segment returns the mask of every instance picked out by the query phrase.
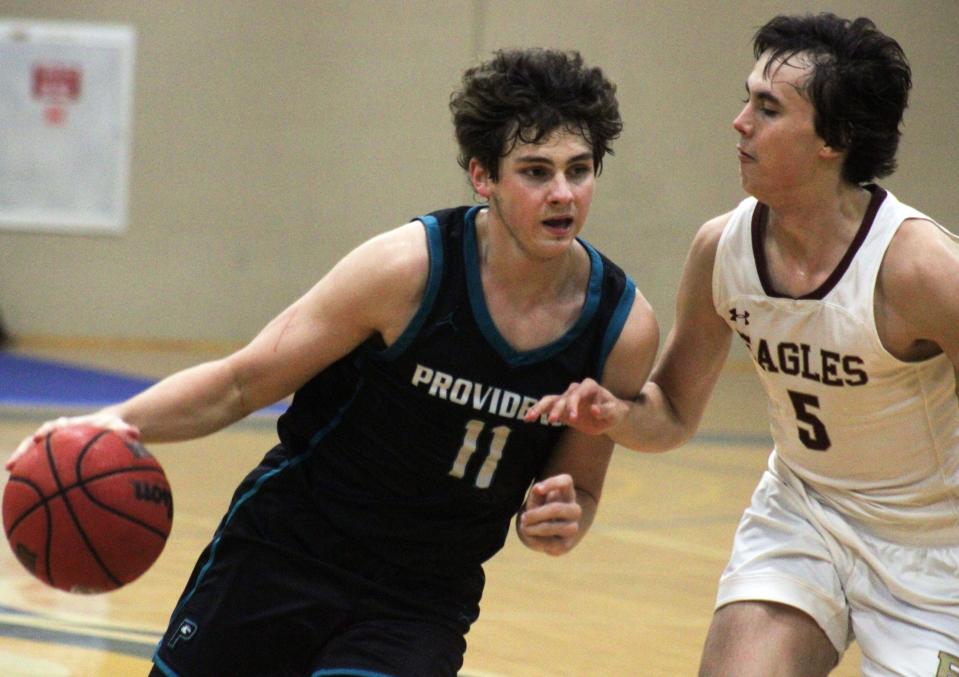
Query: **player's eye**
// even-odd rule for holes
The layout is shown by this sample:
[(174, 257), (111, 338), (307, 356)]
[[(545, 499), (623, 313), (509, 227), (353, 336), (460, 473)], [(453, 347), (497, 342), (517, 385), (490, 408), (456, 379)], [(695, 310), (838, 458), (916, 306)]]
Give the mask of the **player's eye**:
[(528, 167), (523, 170), (523, 174), (531, 178), (540, 180), (548, 177), (548, 173), (545, 168), (541, 167), (534, 167)]

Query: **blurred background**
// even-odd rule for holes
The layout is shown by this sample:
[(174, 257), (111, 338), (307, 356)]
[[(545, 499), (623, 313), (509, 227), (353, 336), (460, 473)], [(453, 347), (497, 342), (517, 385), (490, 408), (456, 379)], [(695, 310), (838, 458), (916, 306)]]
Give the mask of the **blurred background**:
[(340, 256), (368, 237), (431, 210), (474, 200), (456, 155), (447, 103), (462, 71), (502, 47), (539, 46), (580, 50), (588, 62), (602, 67), (617, 84), (625, 129), (605, 167), (584, 236), (626, 268), (652, 303), (666, 333), (672, 322), (674, 290), (691, 236), (703, 221), (734, 206), (742, 198), (731, 122), (741, 106), (755, 29), (775, 13), (827, 10), (848, 16), (865, 14), (901, 42), (914, 68), (914, 87), (901, 146), (899, 171), (883, 185), (955, 231), (959, 200), (954, 177), (959, 164), (959, 2), (952, 0), (715, 1), (711, 0), (332, 0), (300, 1), (233, 0), (225, 2), (98, 0), (0, 0), (0, 18), (123, 24), (136, 33), (127, 229), (121, 235), (70, 235), (0, 229), (0, 312), (8, 332), (23, 341), (70, 340), (245, 342), (270, 318), (312, 285)]
[[(67, 234), (43, 225), (0, 229), (0, 316), (13, 350), (0, 351), (0, 449), (8, 453), (43, 420), (127, 396), (163, 374), (244, 343), (358, 243), (417, 215), (475, 199), (458, 165), (447, 103), (463, 71), (500, 48), (536, 46), (577, 50), (616, 81), (626, 128), (602, 174), (584, 237), (624, 267), (656, 309), (664, 337), (672, 324), (674, 294), (688, 246), (698, 226), (742, 200), (732, 120), (741, 108), (754, 31), (774, 14), (829, 10), (848, 17), (867, 15), (902, 44), (912, 64), (914, 84), (899, 155), (899, 171), (881, 184), (954, 231), (959, 230), (959, 84), (959, 3), (955, 0), (442, 0), (190, 0), (0, 0), (0, 21), (49, 21), (130, 27), (135, 35), (126, 229), (113, 234)], [(482, 618), (471, 631), (463, 676), (693, 675), (736, 523), (765, 464), (770, 445), (763, 396), (738, 341), (694, 442), (668, 455), (616, 451), (599, 515), (589, 537), (566, 558), (532, 556), (514, 537), (490, 564)], [(0, 547), (0, 675), (109, 677), (146, 674), (148, 659), (197, 555), (209, 538), (236, 483), (273, 442), (274, 409), (205, 439), (154, 448), (173, 484), (178, 515), (166, 551), (138, 582), (108, 596), (80, 597), (47, 589), (21, 570), (7, 547)], [(854, 646), (833, 675), (861, 675)], [(13, 171), (0, 160), (0, 186)]]

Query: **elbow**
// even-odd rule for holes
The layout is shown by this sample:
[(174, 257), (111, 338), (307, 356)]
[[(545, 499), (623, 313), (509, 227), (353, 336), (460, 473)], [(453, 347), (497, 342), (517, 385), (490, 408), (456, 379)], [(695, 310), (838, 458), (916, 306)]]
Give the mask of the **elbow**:
[(651, 450), (656, 453), (660, 453), (672, 450), (683, 446), (693, 438), (697, 429), (697, 424), (682, 421), (677, 419), (672, 426), (669, 427), (662, 439), (657, 440), (656, 448)]
[(660, 441), (658, 445), (654, 448), (649, 450), (653, 453), (663, 453), (683, 446), (693, 438), (695, 430), (682, 429), (669, 437)]
[(658, 427), (652, 435), (650, 430), (646, 430), (644, 435), (637, 438), (615, 439), (617, 443), (632, 450), (644, 453), (663, 453), (681, 447), (691, 440), (695, 433), (696, 425), (684, 425), (677, 420), (673, 420), (669, 425)]

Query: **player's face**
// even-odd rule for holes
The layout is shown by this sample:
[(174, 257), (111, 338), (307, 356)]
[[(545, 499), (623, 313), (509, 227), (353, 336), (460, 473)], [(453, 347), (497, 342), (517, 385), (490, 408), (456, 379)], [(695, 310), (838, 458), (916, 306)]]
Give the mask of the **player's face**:
[(595, 182), (592, 148), (580, 134), (561, 129), (554, 132), (539, 144), (518, 144), (500, 161), (499, 180), (493, 181), (482, 167), (474, 162), (471, 166), (471, 178), (477, 193), (489, 201), (489, 218), (492, 226), (505, 228), (511, 239), (526, 255), (538, 260), (549, 259), (566, 252), (585, 223), (592, 200)]
[(774, 62), (767, 75), (763, 73), (769, 56), (763, 55), (756, 63), (746, 82), (747, 96), (744, 107), (732, 124), (741, 137), (737, 147), (742, 185), (746, 192), (767, 203), (774, 204), (795, 191), (814, 184), (815, 180), (828, 166), (822, 161), (834, 153), (816, 133), (814, 123), (814, 107), (804, 94), (804, 86), (812, 67), (801, 57), (793, 57), (787, 62)]

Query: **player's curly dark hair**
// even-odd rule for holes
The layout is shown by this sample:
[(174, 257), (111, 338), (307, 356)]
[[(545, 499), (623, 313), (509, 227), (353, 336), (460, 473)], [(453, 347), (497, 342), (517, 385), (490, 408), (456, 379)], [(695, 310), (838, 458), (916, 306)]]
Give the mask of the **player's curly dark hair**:
[(492, 59), (465, 72), (462, 79), (462, 87), (451, 95), (450, 104), (456, 137), (460, 148), (458, 159), (460, 166), (467, 170), (471, 158), (476, 158), (495, 182), (499, 177), (499, 162), (519, 143), (539, 143), (557, 129), (564, 128), (581, 134), (592, 148), (595, 171), (600, 174), (604, 155), (612, 154), (611, 143), (621, 133), (622, 127), (615, 87), (598, 67), (587, 67), (579, 53), (534, 48), (496, 51)]
[(892, 174), (896, 167), (896, 154), (901, 133), (900, 127), (911, 87), (911, 70), (902, 48), (895, 40), (879, 31), (873, 22), (867, 18), (843, 19), (829, 12), (813, 15), (777, 16), (760, 28), (754, 36), (753, 51), (757, 58), (768, 52), (767, 73), (778, 63), (796, 56), (808, 59), (813, 73), (804, 88), (815, 110), (815, 127), (817, 134), (831, 146), (846, 153), (843, 168), (843, 178), (857, 184)]

